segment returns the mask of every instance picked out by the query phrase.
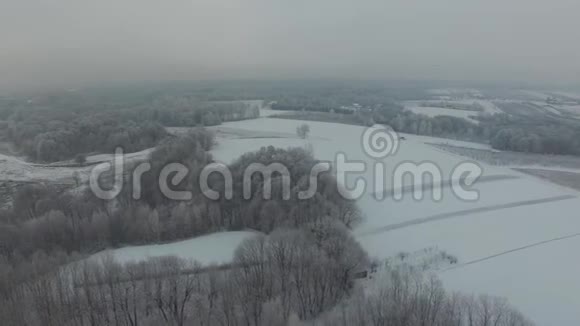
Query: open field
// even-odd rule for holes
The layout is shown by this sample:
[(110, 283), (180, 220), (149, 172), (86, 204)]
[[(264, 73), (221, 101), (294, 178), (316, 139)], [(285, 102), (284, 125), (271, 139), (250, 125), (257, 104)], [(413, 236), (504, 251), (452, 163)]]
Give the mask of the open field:
[(503, 151), (494, 150), (490, 148), (481, 147), (477, 148), (472, 146), (466, 146), (454, 144), (438, 142), (439, 143), (429, 143), (433, 146), (444, 151), (478, 161), (487, 164), (496, 166), (513, 167), (547, 168), (552, 167), (559, 170), (580, 171), (580, 157), (563, 155), (549, 155), (530, 153)]
[(473, 99), (434, 100), (414, 101), (407, 101), (403, 103), (405, 109), (414, 112), (414, 113), (427, 115), (431, 117), (440, 116), (451, 116), (465, 119), (478, 124), (476, 117), (482, 114), (492, 114), (503, 113), (503, 111), (491, 101), (477, 99), (473, 98)]
[(580, 118), (580, 105), (554, 105), (553, 107), (560, 112), (568, 115), (573, 117)]
[(88, 258), (97, 261), (109, 255), (119, 262), (124, 263), (144, 261), (149, 258), (169, 256), (176, 256), (185, 259), (194, 260), (204, 265), (227, 263), (233, 259), (234, 250), (245, 240), (257, 234), (251, 231), (239, 231), (237, 232), (221, 232), (186, 240), (164, 244), (125, 247), (118, 249), (103, 251)]
[(445, 108), (436, 106), (438, 102), (434, 102), (432, 106), (428, 106), (429, 101), (408, 101), (404, 103), (405, 109), (413, 112), (417, 114), (422, 114), (426, 115), (430, 117), (441, 116), (451, 116), (466, 119), (472, 122), (478, 123), (473, 117), (477, 116), (480, 111), (475, 110), (471, 110), (452, 108)]
[(75, 171), (82, 172), (87, 172), (88, 167), (71, 168), (69, 167), (52, 167), (48, 165), (36, 164), (27, 162), (19, 158), (12, 156), (0, 154), (0, 180), (18, 181), (29, 182), (49, 181), (70, 183), (74, 183), (73, 175)]
[(544, 179), (548, 180), (554, 183), (580, 191), (580, 171), (575, 172), (540, 169), (533, 169), (519, 168), (515, 168), (515, 170), (535, 176)]
[(500, 109), (505, 113), (517, 116), (534, 117), (543, 117), (547, 112), (540, 107), (533, 104), (529, 102), (505, 101), (498, 101), (497, 104)]
[(312, 121), (327, 122), (347, 124), (356, 125), (364, 125), (364, 121), (356, 115), (352, 114), (342, 114), (323, 112), (308, 112), (292, 111), (294, 112), (289, 112), (272, 115), (269, 117), (284, 119), (297, 120)]
[(451, 116), (468, 120), (477, 123), (477, 121), (473, 117), (478, 115), (478, 112), (476, 112), (465, 110), (450, 109), (435, 107), (408, 106), (405, 109), (413, 112), (417, 114), (422, 114), (426, 115), (430, 117), (441, 116)]
[[(580, 272), (580, 264), (571, 257), (575, 254), (574, 243), (579, 240), (571, 235), (580, 232), (580, 223), (576, 213), (580, 208), (579, 193), (511, 169), (483, 163), (484, 177), (472, 187), (479, 191), (479, 201), (468, 202), (458, 199), (449, 187), (442, 189), (443, 201), (434, 201), (427, 196), (418, 202), (408, 194), (400, 202), (388, 197), (378, 202), (370, 191), (358, 201), (367, 219), (354, 230), (356, 237), (371, 256), (382, 259), (394, 256), (401, 252), (413, 252), (436, 247), (456, 257), (458, 261), (456, 269), (443, 268), (438, 272), (451, 289), (505, 296), (515, 305), (541, 325), (580, 323), (576, 310), (580, 303), (577, 294), (580, 290), (576, 277)], [(266, 121), (252, 120), (228, 123), (224, 127), (261, 134), (272, 133), (279, 137), (259, 138), (218, 137), (218, 144), (214, 151), (215, 158), (229, 163), (239, 154), (270, 145), (285, 147), (296, 146), (312, 148), (315, 156), (323, 160), (333, 161), (337, 153), (342, 152), (351, 160), (359, 160), (371, 166), (375, 161), (365, 155), (361, 148), (361, 137), (364, 127), (310, 121), (311, 135), (306, 141), (292, 135), (300, 121), (277, 119)], [(383, 160), (387, 168), (384, 189), (392, 188), (389, 178), (399, 162), (421, 162), (427, 159), (438, 164), (444, 176), (448, 177), (451, 170), (466, 158), (425, 144), (447, 141), (435, 138), (406, 135), (407, 140), (400, 143), (399, 151)], [(356, 177), (362, 177), (372, 187), (374, 180), (372, 170), (347, 177), (346, 183), (350, 187)], [(549, 282), (548, 266), (557, 266), (562, 272), (557, 282)], [(561, 158), (562, 165), (577, 167), (575, 159)], [(476, 144), (472, 150), (485, 151), (485, 145)], [(528, 158), (531, 163), (538, 158)], [(279, 138), (282, 133), (288, 137)], [(546, 164), (552, 158), (546, 157)]]

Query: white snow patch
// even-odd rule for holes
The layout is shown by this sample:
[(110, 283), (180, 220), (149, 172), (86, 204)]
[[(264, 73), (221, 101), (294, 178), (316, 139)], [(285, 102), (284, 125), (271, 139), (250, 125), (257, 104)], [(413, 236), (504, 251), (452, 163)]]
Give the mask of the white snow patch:
[(154, 245), (133, 246), (103, 251), (92, 256), (88, 259), (97, 261), (110, 254), (115, 260), (121, 263), (137, 262), (146, 260), (153, 257), (175, 256), (183, 259), (196, 261), (204, 265), (225, 263), (232, 262), (236, 248), (244, 241), (256, 235), (256, 232), (246, 231), (238, 231), (236, 232), (222, 232), (194, 238), (187, 240), (164, 244)]
[[(131, 153), (127, 153), (123, 155), (125, 161), (139, 160), (143, 160), (149, 158), (150, 154), (155, 150), (154, 146), (153, 148), (149, 148), (138, 152)], [(114, 158), (114, 154), (99, 154), (95, 155), (87, 156), (86, 161), (87, 163), (92, 164), (112, 161)]]
[(36, 164), (27, 162), (15, 157), (2, 154), (0, 154), (0, 180), (19, 181), (27, 182), (32, 181), (43, 181), (66, 182), (72, 183), (74, 179), (73, 176), (75, 171), (82, 173), (86, 173), (90, 167), (71, 168), (69, 167), (53, 167), (46, 165)]
[(463, 110), (450, 109), (435, 107), (411, 106), (407, 106), (405, 109), (413, 112), (418, 114), (422, 114), (426, 115), (430, 117), (443, 116), (451, 116), (468, 120), (474, 122), (478, 122), (471, 117), (477, 116), (479, 112)]
[(486, 292), (509, 298), (510, 302), (522, 311), (539, 325), (580, 325), (580, 317), (577, 310), (580, 305), (580, 283), (577, 279), (580, 274), (580, 263), (574, 254), (580, 246), (580, 236), (568, 239), (552, 242), (508, 254), (475, 264), (447, 271), (440, 274), (446, 288), (471, 293)]

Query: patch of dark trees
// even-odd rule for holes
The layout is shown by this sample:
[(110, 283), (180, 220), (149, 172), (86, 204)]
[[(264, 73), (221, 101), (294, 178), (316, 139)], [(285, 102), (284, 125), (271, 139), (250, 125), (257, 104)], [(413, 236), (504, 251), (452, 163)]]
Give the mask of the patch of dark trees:
[(153, 147), (162, 139), (168, 136), (163, 127), (187, 127), (220, 125), (223, 121), (232, 121), (259, 117), (259, 108), (241, 101), (223, 102), (204, 102), (192, 97), (162, 97), (150, 99), (149, 102), (130, 102), (128, 107), (124, 106), (125, 102), (117, 103), (102, 99), (96, 99), (92, 102), (85, 98), (77, 99), (68, 95), (55, 96), (46, 98), (42, 97), (30, 103), (24, 101), (13, 103), (11, 107), (3, 107), (0, 125), (2, 131), (1, 136), (14, 144), (15, 148), (35, 162), (52, 162), (71, 159), (80, 154), (99, 153), (112, 153), (118, 147), (122, 147), (125, 152), (134, 152)]

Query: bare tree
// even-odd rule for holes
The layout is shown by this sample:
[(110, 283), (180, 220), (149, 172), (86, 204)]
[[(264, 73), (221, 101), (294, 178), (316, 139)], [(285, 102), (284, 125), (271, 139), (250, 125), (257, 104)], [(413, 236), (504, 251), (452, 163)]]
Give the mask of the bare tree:
[(307, 138), (309, 133), (310, 133), (310, 126), (307, 124), (301, 124), (301, 125), (297, 127), (296, 132), (297, 134), (300, 138), (305, 139)]

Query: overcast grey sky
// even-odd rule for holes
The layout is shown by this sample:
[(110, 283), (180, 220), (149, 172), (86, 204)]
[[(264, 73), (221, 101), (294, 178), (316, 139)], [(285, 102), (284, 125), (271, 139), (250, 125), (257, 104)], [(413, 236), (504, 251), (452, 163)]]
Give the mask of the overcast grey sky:
[(401, 78), (424, 79), (580, 81), (580, 0), (249, 0), (0, 0), (0, 88), (19, 85), (58, 84), (114, 80), (265, 78)]

